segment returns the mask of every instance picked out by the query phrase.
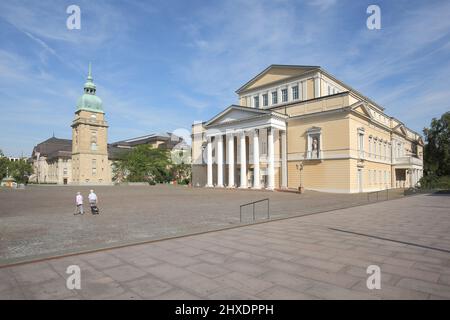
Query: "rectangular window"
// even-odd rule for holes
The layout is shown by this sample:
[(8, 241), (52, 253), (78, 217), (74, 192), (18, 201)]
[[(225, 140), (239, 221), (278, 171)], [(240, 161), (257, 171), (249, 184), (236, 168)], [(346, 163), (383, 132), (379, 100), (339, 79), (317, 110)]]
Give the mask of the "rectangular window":
[(287, 102), (288, 100), (288, 91), (287, 89), (283, 89), (281, 90), (282, 96), (282, 102)]
[(263, 106), (266, 106), (264, 107), (268, 106), (268, 95), (267, 93), (262, 95), (263, 99)]
[(272, 92), (272, 103), (273, 105), (278, 104), (278, 96), (277, 91), (273, 91), (275, 92)]
[(254, 96), (254, 106), (255, 108), (259, 108), (259, 96)]
[(96, 175), (97, 170), (96, 165), (96, 159), (92, 159), (92, 175)]
[(292, 88), (292, 96), (293, 100), (298, 100), (299, 98), (299, 90), (298, 85), (293, 87)]

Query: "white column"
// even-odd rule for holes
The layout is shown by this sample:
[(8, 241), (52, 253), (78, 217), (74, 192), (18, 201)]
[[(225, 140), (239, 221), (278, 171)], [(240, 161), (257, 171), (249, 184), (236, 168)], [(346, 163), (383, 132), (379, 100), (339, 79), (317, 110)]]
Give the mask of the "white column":
[(282, 130), (284, 131), (281, 131), (281, 178), (281, 188), (287, 189), (287, 147), (286, 130)]
[(253, 188), (256, 189), (260, 189), (260, 167), (259, 140), (259, 131), (260, 130), (256, 129), (253, 134), (253, 152), (254, 172), (254, 177)]
[(268, 147), (268, 185), (267, 189), (272, 190), (274, 189), (274, 134), (274, 130), (273, 128), (269, 128), (268, 133), (268, 141), (267, 145)]
[(314, 97), (317, 98), (321, 96), (321, 84), (320, 77), (318, 74), (318, 76), (314, 78)]
[(224, 136), (221, 135), (217, 136), (217, 187), (223, 187), (223, 137)]
[(240, 137), (240, 188), (247, 188), (247, 179), (246, 160), (246, 145), (245, 132), (241, 132)]
[(234, 175), (235, 171), (234, 166), (234, 136), (235, 135), (231, 134), (228, 137), (228, 145), (227, 149), (228, 161), (228, 187), (233, 189), (234, 185)]
[(212, 146), (211, 137), (208, 137), (207, 148), (207, 183), (206, 187), (213, 187), (213, 173)]

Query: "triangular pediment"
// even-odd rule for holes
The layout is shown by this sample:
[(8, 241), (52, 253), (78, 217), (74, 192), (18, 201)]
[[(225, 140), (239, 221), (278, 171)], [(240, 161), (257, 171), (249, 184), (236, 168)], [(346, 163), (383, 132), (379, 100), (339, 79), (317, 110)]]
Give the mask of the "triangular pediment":
[(397, 125), (394, 129), (394, 131), (402, 135), (407, 135), (407, 132), (403, 124), (401, 124)]
[(271, 65), (237, 90), (237, 93), (240, 93), (244, 91), (253, 89), (264, 86), (268, 84), (280, 81), (297, 76), (303, 75), (302, 74), (321, 68), (317, 66), (302, 66), (280, 65)]
[(367, 105), (363, 102), (358, 101), (352, 105), (351, 106), (351, 110), (364, 115), (370, 118), (372, 118), (372, 114), (369, 109)]
[(268, 114), (272, 113), (270, 111), (252, 108), (249, 107), (235, 106), (234, 105), (229, 107), (214, 117), (205, 124), (207, 126), (222, 124), (236, 121), (254, 118), (254, 117)]

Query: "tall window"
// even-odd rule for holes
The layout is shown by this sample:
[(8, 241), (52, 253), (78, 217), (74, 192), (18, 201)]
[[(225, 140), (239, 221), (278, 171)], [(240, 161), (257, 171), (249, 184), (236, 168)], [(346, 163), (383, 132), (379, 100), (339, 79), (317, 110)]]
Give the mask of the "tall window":
[(360, 158), (364, 158), (364, 128), (360, 127), (362, 128), (358, 128), (358, 144), (359, 156)]
[(293, 100), (298, 100), (299, 98), (299, 89), (298, 85), (293, 87), (292, 88), (292, 96)]
[(259, 96), (254, 96), (254, 106), (255, 108), (259, 108)]
[(374, 148), (373, 152), (375, 159), (377, 155), (377, 143), (374, 139), (374, 146), (373, 144)]
[(96, 175), (97, 170), (96, 165), (96, 159), (92, 159), (92, 175)]
[(283, 89), (281, 90), (282, 96), (282, 102), (287, 102), (288, 100), (288, 91), (287, 89)]
[(372, 157), (372, 137), (369, 137), (369, 156)]
[(273, 105), (278, 104), (278, 96), (277, 91), (273, 91), (272, 94), (272, 103)]
[(268, 95), (267, 93), (262, 95), (263, 99), (263, 105), (264, 107), (268, 106)]

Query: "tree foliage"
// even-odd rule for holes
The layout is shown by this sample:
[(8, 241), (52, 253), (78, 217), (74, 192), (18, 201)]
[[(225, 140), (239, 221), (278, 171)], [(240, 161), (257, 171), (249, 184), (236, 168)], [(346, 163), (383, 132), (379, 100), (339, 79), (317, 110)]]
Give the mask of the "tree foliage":
[(425, 137), (426, 143), (424, 150), (424, 176), (421, 182), (422, 186), (433, 187), (446, 188), (450, 187), (450, 111), (443, 114), (440, 119), (433, 118), (429, 128), (424, 128), (423, 132)]
[(167, 150), (154, 148), (148, 145), (139, 145), (131, 150), (130, 152), (121, 156), (121, 159), (115, 161), (115, 168), (113, 173), (115, 180), (133, 182), (147, 182), (151, 184), (166, 182), (170, 181), (170, 171), (169, 173), (170, 159)]
[(0, 149), (0, 180), (4, 178), (8, 175), (14, 178), (17, 183), (24, 183), (28, 182), (28, 178), (33, 172), (32, 165), (25, 160), (21, 159), (22, 160), (12, 162), (7, 157), (6, 159)]

